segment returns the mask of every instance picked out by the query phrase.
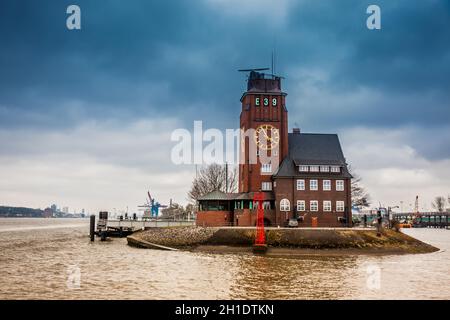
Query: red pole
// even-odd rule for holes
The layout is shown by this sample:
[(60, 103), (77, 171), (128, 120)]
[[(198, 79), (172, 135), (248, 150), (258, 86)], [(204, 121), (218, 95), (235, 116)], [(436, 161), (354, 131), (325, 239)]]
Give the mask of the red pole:
[(254, 251), (261, 252), (265, 252), (267, 248), (265, 236), (264, 225), (264, 210), (263, 206), (264, 194), (261, 192), (255, 192), (254, 195), (254, 202), (258, 203), (257, 208), (256, 234), (254, 247)]

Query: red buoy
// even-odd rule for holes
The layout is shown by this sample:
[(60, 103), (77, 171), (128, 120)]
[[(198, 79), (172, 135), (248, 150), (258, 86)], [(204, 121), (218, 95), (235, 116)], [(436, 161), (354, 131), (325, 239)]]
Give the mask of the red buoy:
[(253, 201), (257, 206), (256, 232), (255, 242), (252, 250), (256, 253), (263, 253), (267, 251), (267, 246), (265, 237), (264, 224), (264, 210), (263, 206), (264, 194), (261, 192), (255, 192)]

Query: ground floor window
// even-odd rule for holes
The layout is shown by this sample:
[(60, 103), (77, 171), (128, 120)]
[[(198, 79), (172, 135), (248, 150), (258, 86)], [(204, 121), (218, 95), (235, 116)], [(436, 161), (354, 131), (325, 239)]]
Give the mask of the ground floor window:
[(310, 211), (318, 211), (318, 201), (316, 200), (311, 200), (310, 203)]
[(336, 211), (341, 212), (345, 211), (344, 210), (345, 204), (344, 206), (344, 201), (336, 201)]
[(305, 203), (305, 200), (297, 200), (297, 211), (304, 211), (306, 210), (305, 205), (306, 207)]
[(280, 211), (290, 211), (290, 203), (288, 199), (282, 199), (280, 202)]
[(332, 209), (331, 201), (323, 201), (323, 211), (331, 211)]

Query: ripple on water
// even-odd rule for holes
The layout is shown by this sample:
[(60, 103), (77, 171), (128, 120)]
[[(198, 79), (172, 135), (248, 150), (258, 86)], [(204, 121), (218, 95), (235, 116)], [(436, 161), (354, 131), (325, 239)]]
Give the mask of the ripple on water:
[[(341, 299), (345, 298), (364, 299), (409, 298), (413, 299), (450, 298), (450, 286), (442, 285), (450, 282), (450, 230), (407, 230), (408, 233), (444, 250), (435, 253), (416, 255), (384, 256), (344, 256), (340, 257), (310, 256), (295, 258), (264, 257), (247, 254), (221, 254), (159, 251), (133, 248), (126, 245), (126, 239), (114, 239), (110, 241), (90, 243), (87, 236), (88, 222), (75, 220), (66, 222), (61, 219), (36, 219), (32, 220), (4, 219), (0, 221), (0, 265), (4, 273), (0, 280), (0, 298), (17, 299)], [(380, 288), (375, 290), (367, 287), (367, 266), (377, 266), (381, 272)], [(69, 272), (73, 266), (80, 268), (80, 289), (67, 287)], [(7, 229), (20, 229), (23, 220), (27, 229), (19, 231), (1, 231)], [(67, 227), (68, 223), (78, 226)]]

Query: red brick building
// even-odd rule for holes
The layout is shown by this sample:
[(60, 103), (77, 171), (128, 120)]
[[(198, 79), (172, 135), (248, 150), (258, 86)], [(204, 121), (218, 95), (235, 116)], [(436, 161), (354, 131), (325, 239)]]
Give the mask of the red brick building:
[(219, 191), (215, 191), (198, 199), (197, 225), (206, 226), (221, 226), (225, 225), (244, 226), (254, 226), (256, 221), (256, 209), (253, 200), (254, 192), (264, 192), (265, 200), (264, 204), (265, 220), (266, 225), (286, 226), (290, 219), (297, 219), (299, 227), (334, 227), (351, 226), (351, 179), (337, 134), (324, 134), (302, 133), (299, 128), (294, 128), (292, 133), (288, 133), (288, 112), (286, 106), (286, 94), (281, 89), (281, 77), (251, 71), (249, 76), (247, 90), (241, 97), (242, 108), (240, 117), (241, 137), (241, 147), (239, 171), (239, 192), (226, 194)]

